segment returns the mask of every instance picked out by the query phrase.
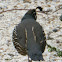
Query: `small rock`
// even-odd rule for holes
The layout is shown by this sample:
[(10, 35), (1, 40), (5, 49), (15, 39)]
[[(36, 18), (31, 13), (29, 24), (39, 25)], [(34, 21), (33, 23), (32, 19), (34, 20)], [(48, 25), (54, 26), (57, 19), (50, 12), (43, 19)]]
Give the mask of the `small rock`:
[(6, 60), (11, 60), (12, 58), (12, 57), (8, 55), (4, 55), (3, 59), (4, 58)]
[(60, 43), (60, 41), (58, 40), (56, 40), (56, 43)]
[(55, 28), (54, 30), (53, 28), (53, 32), (57, 32), (59, 30)]
[(14, 55), (15, 54), (11, 54), (9, 53), (8, 55), (13, 57)]
[(3, 8), (1, 7), (0, 7), (1, 10)]

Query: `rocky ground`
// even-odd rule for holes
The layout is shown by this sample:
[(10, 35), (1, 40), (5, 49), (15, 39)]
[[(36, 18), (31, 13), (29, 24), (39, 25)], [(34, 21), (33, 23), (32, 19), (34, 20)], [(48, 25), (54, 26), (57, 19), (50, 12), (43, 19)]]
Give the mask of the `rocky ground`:
[[(47, 40), (47, 43), (52, 46), (58, 48), (56, 49), (60, 49), (62, 52), (62, 21), (59, 20), (61, 19), (59, 19), (62, 12), (62, 9), (58, 10), (58, 9), (62, 7), (62, 0), (0, 0), (0, 12), (3, 11), (13, 9), (32, 9), (37, 7), (38, 6), (44, 7), (43, 8), (44, 12), (45, 11), (49, 10), (50, 12), (48, 14), (40, 13), (38, 11), (37, 17), (38, 15), (37, 22), (41, 23), (39, 24), (42, 25), (45, 31)], [(28, 57), (27, 56), (23, 56), (17, 53), (17, 52), (13, 45), (12, 40), (12, 33), (14, 28), (21, 20), (24, 15), (28, 10), (13, 10), (15, 11), (11, 11), (0, 13), (0, 62), (25, 62), (29, 61), (27, 59)], [(53, 51), (52, 52), (48, 52), (49, 47), (48, 49), (47, 45), (45, 51), (43, 54), (45, 61), (42, 62), (62, 62), (62, 57), (57, 56), (57, 52)]]

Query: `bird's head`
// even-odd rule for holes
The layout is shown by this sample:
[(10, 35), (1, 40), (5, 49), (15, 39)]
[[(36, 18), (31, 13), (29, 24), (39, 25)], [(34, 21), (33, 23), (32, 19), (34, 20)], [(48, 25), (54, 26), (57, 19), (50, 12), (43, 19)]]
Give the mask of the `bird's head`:
[(36, 20), (37, 18), (36, 13), (36, 9), (30, 9), (26, 14), (30, 15), (31, 16)]
[(39, 6), (34, 9), (30, 9), (25, 15), (33, 16), (31, 17), (34, 18), (36, 21), (37, 17), (36, 11), (38, 8), (41, 12), (43, 8), (42, 8)]

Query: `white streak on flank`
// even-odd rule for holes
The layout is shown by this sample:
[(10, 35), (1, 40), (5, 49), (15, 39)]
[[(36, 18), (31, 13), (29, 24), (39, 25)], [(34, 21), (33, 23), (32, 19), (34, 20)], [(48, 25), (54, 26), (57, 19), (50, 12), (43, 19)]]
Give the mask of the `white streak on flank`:
[(26, 44), (25, 44), (27, 47), (27, 29), (25, 27), (26, 38)]
[(34, 31), (34, 27), (32, 27), (33, 37), (34, 35), (34, 39), (36, 42), (36, 37)]

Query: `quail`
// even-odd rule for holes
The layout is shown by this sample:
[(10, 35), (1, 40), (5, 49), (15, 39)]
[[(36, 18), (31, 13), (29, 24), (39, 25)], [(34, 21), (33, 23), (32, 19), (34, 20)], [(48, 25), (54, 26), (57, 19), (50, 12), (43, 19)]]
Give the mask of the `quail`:
[(62, 16), (61, 14), (60, 19), (62, 22)]
[(15, 47), (19, 54), (20, 53), (22, 55), (28, 55), (28, 62), (30, 61), (29, 58), (31, 58), (31, 61), (32, 62), (32, 59), (34, 61), (38, 61), (42, 60), (43, 62), (44, 59), (42, 53), (44, 52), (46, 44), (46, 39), (44, 31), (42, 26), (37, 22), (36, 21), (37, 17), (36, 14), (36, 10), (37, 8), (41, 11), (42, 11), (42, 9), (39, 5), (39, 7), (36, 7), (36, 9), (33, 9), (28, 10), (28, 11), (23, 17), (20, 23), (14, 28), (12, 37), (13, 41), (13, 43)]

